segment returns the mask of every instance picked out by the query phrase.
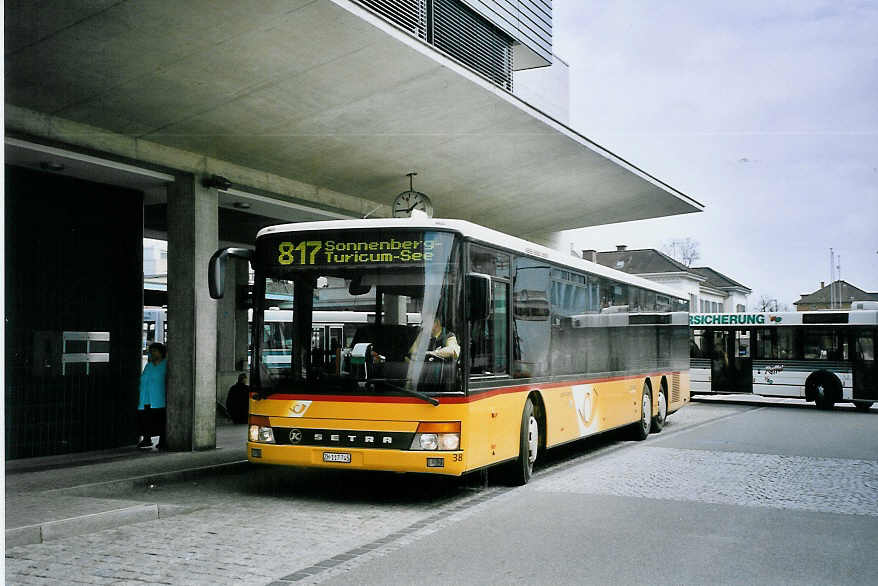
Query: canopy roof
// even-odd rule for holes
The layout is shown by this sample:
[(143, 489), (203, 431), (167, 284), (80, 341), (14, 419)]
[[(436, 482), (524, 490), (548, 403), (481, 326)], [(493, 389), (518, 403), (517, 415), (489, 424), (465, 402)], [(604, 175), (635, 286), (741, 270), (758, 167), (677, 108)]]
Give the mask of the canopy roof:
[(49, 1), (19, 2), (6, 5), (6, 98), (9, 103), (122, 134), (131, 135), (386, 204), (407, 187), (406, 172), (416, 170), (415, 188), (431, 196), (438, 216), (463, 218), (522, 236), (543, 235), (557, 230), (700, 211), (699, 203), (621, 159), (350, 0), (290, 0), (278, 3), (218, 2), (146, 2), (105, 0), (75, 3), (64, 9)]

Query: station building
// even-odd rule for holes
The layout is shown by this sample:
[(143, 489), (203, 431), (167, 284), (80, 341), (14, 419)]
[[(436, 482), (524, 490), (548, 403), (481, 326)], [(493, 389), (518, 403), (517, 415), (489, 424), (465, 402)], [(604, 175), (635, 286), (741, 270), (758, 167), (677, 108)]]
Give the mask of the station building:
[(218, 302), (208, 298), (205, 267), (219, 245), (252, 246), (258, 228), (282, 222), (387, 216), (393, 196), (407, 187), (406, 172), (418, 171), (415, 188), (432, 196), (437, 215), (466, 219), (544, 243), (558, 230), (700, 211), (700, 203), (570, 128), (566, 62), (553, 56), (551, 3), (540, 0), (326, 0), (146, 2), (124, 1), (80, 3), (12, 2), (5, 3), (6, 446), (8, 459), (115, 447), (134, 443), (141, 355), (144, 284), (143, 237), (167, 241), (168, 372), (168, 445), (175, 451), (215, 447), (215, 391), (244, 367), (247, 353), (246, 266), (235, 266), (235, 292)]
[(713, 313), (738, 313), (746, 311), (751, 289), (710, 267), (689, 267), (660, 251), (653, 249), (629, 249), (624, 245), (618, 245), (616, 250), (600, 252), (593, 250), (582, 250), (582, 258), (619, 270), (643, 277), (676, 289), (681, 297), (689, 300), (690, 312)]

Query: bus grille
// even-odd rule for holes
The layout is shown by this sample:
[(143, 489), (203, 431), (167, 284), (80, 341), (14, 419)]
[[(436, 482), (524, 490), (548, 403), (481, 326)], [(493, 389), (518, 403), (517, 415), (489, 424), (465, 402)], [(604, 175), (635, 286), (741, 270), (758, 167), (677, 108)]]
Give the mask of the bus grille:
[(676, 403), (680, 401), (680, 373), (673, 373), (671, 379), (671, 403)]

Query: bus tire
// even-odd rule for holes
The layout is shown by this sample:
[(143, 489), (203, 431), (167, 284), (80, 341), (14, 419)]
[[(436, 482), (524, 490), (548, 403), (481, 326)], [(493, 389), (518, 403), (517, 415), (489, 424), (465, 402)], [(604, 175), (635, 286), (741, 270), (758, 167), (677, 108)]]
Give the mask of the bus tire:
[(644, 384), (641, 397), (640, 406), (640, 417), (637, 423), (632, 425), (632, 439), (639, 441), (645, 440), (648, 436), (652, 425), (652, 400), (650, 391), (647, 385)]
[(520, 429), (520, 443), (519, 456), (508, 467), (506, 476), (509, 484), (515, 486), (521, 486), (527, 484), (533, 473), (533, 465), (537, 457), (539, 449), (540, 437), (539, 420), (536, 416), (532, 400), (528, 397), (523, 410)]
[(873, 404), (873, 402), (857, 402), (853, 404), (857, 410), (863, 412), (868, 412), (871, 408)]
[(814, 391), (815, 403), (818, 409), (823, 410), (831, 410), (834, 406), (834, 393), (830, 386), (829, 382), (824, 376), (814, 382)]
[(666, 389), (662, 385), (657, 400), (657, 413), (652, 417), (651, 428), (651, 433), (658, 433), (662, 431), (667, 417), (668, 403)]

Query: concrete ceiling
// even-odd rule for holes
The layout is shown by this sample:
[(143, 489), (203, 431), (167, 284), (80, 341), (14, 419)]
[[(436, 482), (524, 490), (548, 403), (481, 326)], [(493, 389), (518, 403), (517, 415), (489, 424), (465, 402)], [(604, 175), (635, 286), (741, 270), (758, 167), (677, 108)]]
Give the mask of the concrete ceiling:
[(519, 235), (536, 235), (569, 228), (698, 211), (702, 205), (630, 165), (347, 0), (283, 0), (254, 2), (193, 0), (81, 1), (24, 0), (6, 2), (6, 102), (127, 135), (132, 135), (387, 204), (407, 186), (406, 171), (417, 170), (415, 188), (432, 196), (437, 215), (466, 219)]

